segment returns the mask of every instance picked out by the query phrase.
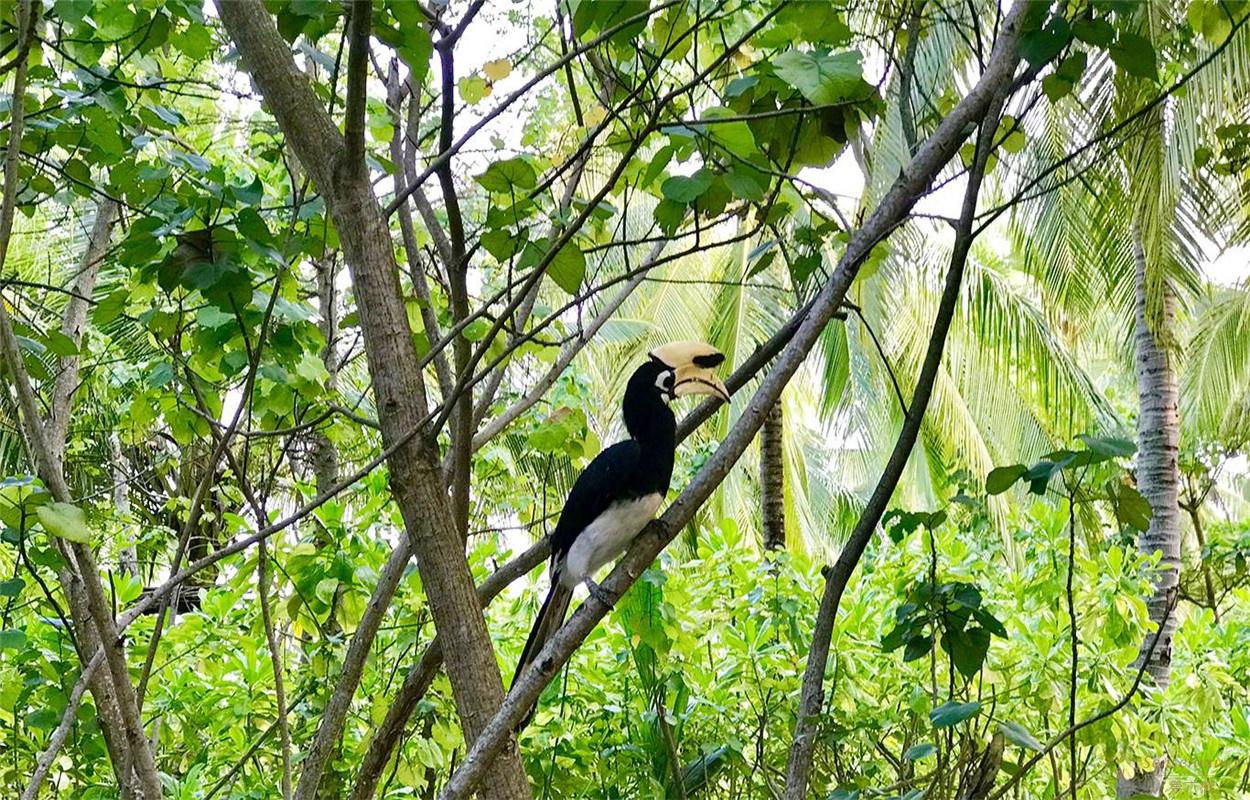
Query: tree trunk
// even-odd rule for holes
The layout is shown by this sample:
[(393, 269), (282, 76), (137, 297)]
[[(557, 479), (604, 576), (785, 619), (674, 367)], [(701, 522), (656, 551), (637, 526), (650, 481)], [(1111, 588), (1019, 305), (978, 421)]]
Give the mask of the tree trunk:
[[(1139, 227), (1134, 228), (1134, 254), (1136, 265), (1136, 368), (1139, 394), (1137, 477), (1139, 491), (1151, 506), (1152, 516), (1147, 530), (1139, 539), (1139, 549), (1147, 556), (1161, 550), (1162, 559), (1154, 576), (1154, 589), (1147, 601), (1150, 620), (1161, 627), (1157, 643), (1150, 652), (1155, 634), (1146, 636), (1136, 665), (1148, 657), (1144, 676), (1159, 689), (1166, 688), (1170, 679), (1172, 642), (1176, 627), (1175, 617), (1170, 611), (1178, 589), (1181, 535), (1180, 529), (1178, 452), (1179, 430), (1177, 379), (1169, 350), (1175, 315), (1175, 299), (1165, 283), (1157, 321), (1150, 318), (1147, 291), (1147, 259)], [(1162, 796), (1165, 760), (1158, 759), (1153, 770), (1117, 777), (1117, 797)]]
[[(394, 450), (388, 459), (391, 491), (405, 523), (407, 537), (392, 554), (344, 659), (343, 669), (314, 742), (305, 757), (296, 800), (312, 798), (334, 743), (338, 739), (374, 637), (411, 553), (417, 556), (417, 565), (439, 636), (445, 638), (445, 663), (465, 741), (473, 744), (504, 700), (503, 684), (465, 551), (442, 480), (437, 443), (425, 433), (428, 403), (402, 293), (390, 232), (374, 192), (360, 147), (363, 134), (352, 114), (363, 115), (363, 85), (364, 53), (348, 54), (348, 138), (342, 135), (297, 67), (270, 14), (258, 0), (235, 0), (218, 5), (219, 14), (247, 69), (294, 152), (312, 178), (338, 228), (351, 275), (384, 447)], [(483, 797), (529, 798), (529, 783), (512, 739), (504, 756), (495, 763), (490, 787), (483, 788)], [(367, 18), (368, 7), (353, 5), (353, 20)], [(353, 47), (367, 50), (368, 38), (353, 35)]]
[(764, 547), (768, 550), (784, 550), (786, 546), (785, 515), (785, 494), (783, 442), (784, 425), (782, 408), (779, 400), (764, 420), (760, 435), (760, 460), (761, 530)]

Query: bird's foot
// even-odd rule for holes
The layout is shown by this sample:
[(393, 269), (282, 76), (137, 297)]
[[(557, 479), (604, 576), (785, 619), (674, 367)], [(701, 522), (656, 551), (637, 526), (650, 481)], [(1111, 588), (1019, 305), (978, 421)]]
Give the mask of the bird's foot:
[(590, 595), (610, 609), (614, 609), (615, 601), (608, 592), (592, 579), (588, 578), (584, 581)]

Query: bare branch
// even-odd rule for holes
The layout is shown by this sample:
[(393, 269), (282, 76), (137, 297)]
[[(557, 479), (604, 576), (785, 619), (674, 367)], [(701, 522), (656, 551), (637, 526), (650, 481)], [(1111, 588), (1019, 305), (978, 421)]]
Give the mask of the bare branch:
[(974, 237), (972, 228), (980, 189), (993, 138), (1019, 56), (1016, 47), (1021, 11), (1020, 5), (1014, 9), (978, 89), (987, 86), (992, 93), (980, 125), (973, 168), (970, 173), (948, 271), (925, 357), (900, 431), (891, 455), (858, 521), (834, 566), (826, 571), (826, 581), (804, 673), (794, 737), (787, 764), (784, 800), (802, 800), (806, 795), (815, 742), (815, 723), (824, 700), (823, 683), (832, 632), (842, 593), (880, 521), (907, 464), (918, 436), (940, 368), (947, 334), (953, 320), (968, 256)]
[(349, 49), (348, 55), (344, 137), (346, 148), (344, 155), (346, 167), (352, 171), (365, 172), (367, 168), (365, 161), (365, 126), (367, 91), (367, 68), (372, 12), (372, 0), (350, 0)]

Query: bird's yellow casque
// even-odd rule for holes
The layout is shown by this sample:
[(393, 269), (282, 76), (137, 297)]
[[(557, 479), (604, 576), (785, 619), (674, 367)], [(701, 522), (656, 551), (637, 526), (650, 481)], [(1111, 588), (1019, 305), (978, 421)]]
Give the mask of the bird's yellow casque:
[(724, 354), (710, 344), (697, 341), (676, 341), (654, 348), (649, 354), (651, 358), (673, 369), (675, 373), (674, 395), (681, 396), (700, 394), (716, 396), (725, 401), (729, 402), (729, 391), (715, 371), (725, 360)]

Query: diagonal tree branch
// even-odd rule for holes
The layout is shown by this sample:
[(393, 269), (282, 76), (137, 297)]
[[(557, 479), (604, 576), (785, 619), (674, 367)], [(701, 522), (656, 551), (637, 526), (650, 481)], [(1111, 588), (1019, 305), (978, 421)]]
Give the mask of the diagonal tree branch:
[[(646, 278), (647, 272), (641, 271), (621, 288), (597, 314), (595, 318), (571, 341), (564, 346), (556, 360), (527, 393), (496, 417), (474, 437), (472, 446), (475, 452), (509, 426), (516, 419), (541, 399), (569, 365), (635, 290)], [(641, 266), (645, 268), (659, 257), (667, 243), (661, 242), (654, 246)]]
[(962, 143), (966, 126), (983, 117), (994, 98), (1010, 84), (1019, 58), (1015, 42), (1029, 4), (1017, 4), (1008, 15), (999, 42), (980, 80), (940, 124), (919, 150), (863, 226), (852, 237), (829, 281), (816, 297), (810, 311), (719, 448), (659, 520), (651, 523), (601, 585), (600, 597), (591, 596), (550, 641), (530, 668), (515, 682), (502, 708), (466, 755), (439, 797), (443, 800), (467, 797), (485, 774), (512, 731), (542, 691), (610, 607), (603, 601), (619, 599), (722, 481), (750, 443), (764, 419), (842, 301), (861, 264), (875, 244), (889, 234), (905, 216)]
[[(950, 264), (928, 346), (910, 403), (906, 405), (904, 422), (885, 468), (856, 525), (835, 564), (826, 571), (826, 581), (803, 679), (794, 737), (788, 758), (784, 800), (801, 800), (806, 796), (816, 737), (815, 727), (823, 701), (823, 682), (833, 628), (841, 596), (868, 543), (873, 536), (906, 466), (920, 431), (941, 365), (946, 337), (954, 317), (969, 251), (975, 237), (972, 229), (979, 193), (994, 135), (1009, 88), (1010, 73), (995, 88), (996, 93), (980, 125), (973, 167), (969, 174)], [(999, 53), (1004, 46), (1015, 58), (1009, 59), (1013, 68), (1018, 58), (1012, 34), (1009, 30), (999, 42)]]

